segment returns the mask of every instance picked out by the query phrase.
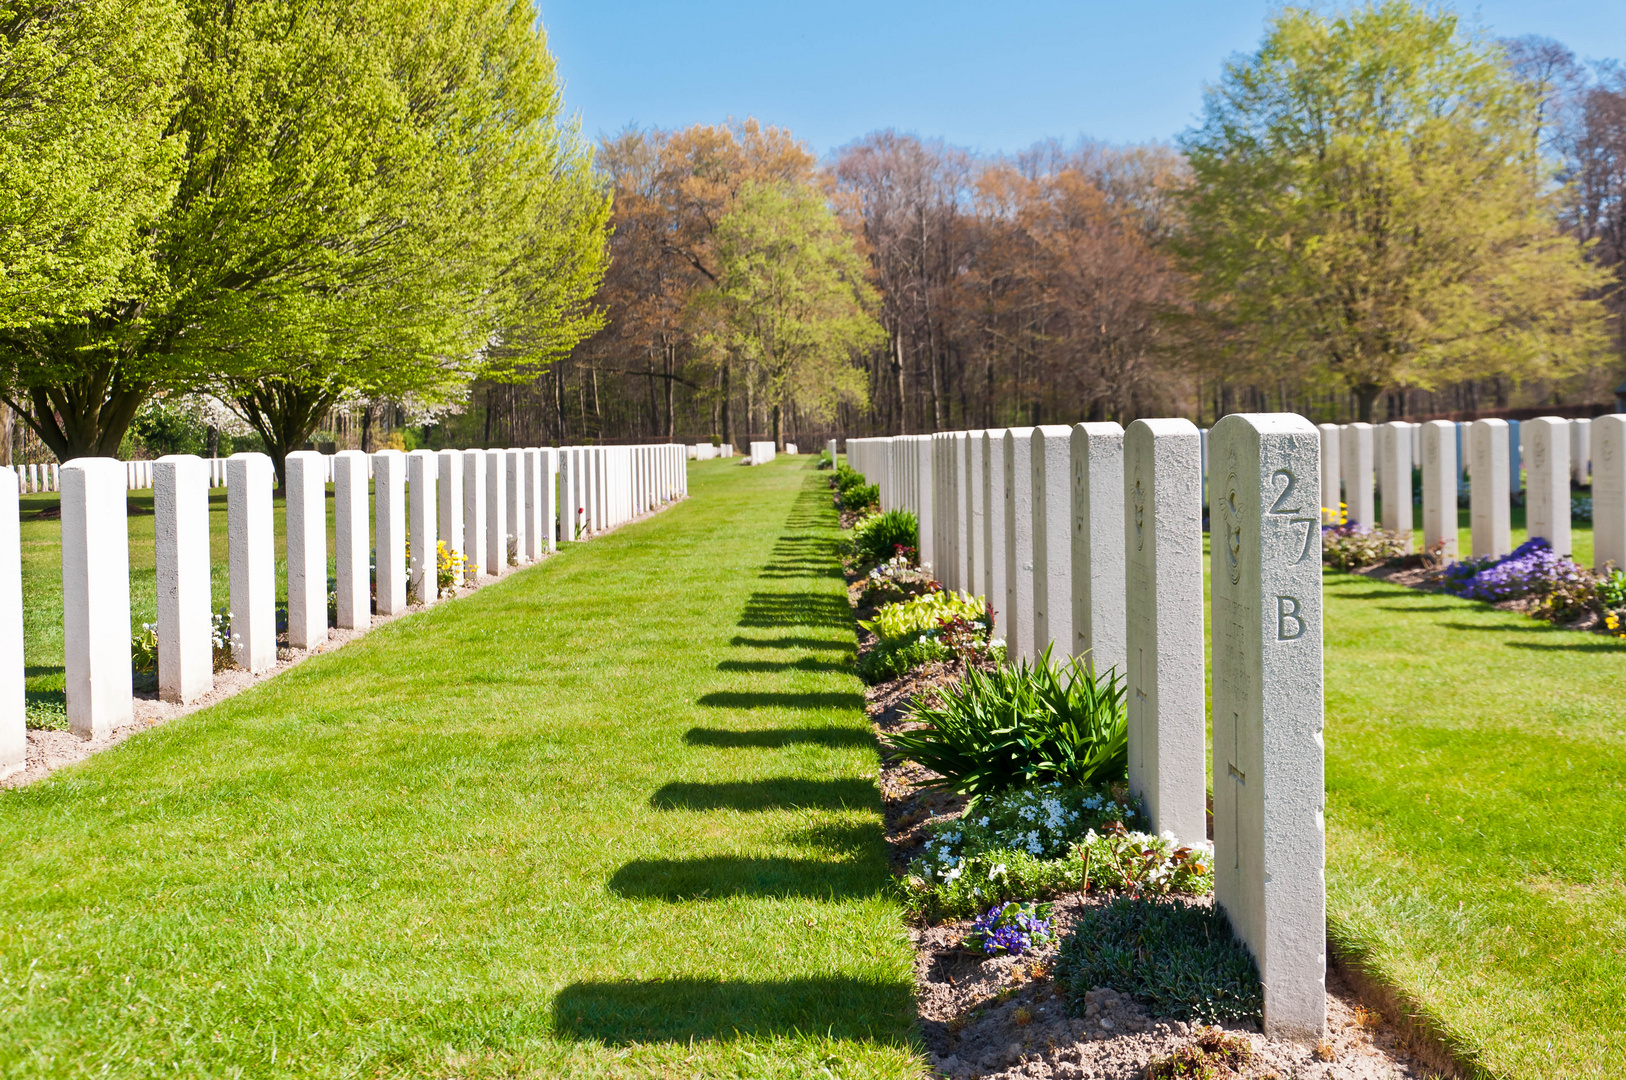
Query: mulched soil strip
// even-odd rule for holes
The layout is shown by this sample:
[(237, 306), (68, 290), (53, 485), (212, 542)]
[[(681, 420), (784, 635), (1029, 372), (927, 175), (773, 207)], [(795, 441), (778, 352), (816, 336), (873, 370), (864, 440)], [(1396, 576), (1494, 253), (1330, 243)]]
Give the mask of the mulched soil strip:
[[(1133, 999), (1103, 987), (1088, 991), (1076, 1016), (1049, 978), (1058, 946), (1054, 944), (1022, 957), (989, 957), (959, 948), (960, 937), (971, 925), (970, 919), (910, 928), (916, 954), (917, 1001), (922, 1032), (935, 1076), (958, 1078), (1125, 1078), (1142, 1076), (1150, 1061), (1193, 1043), (1197, 1028), (1175, 1019), (1153, 1017)], [(1267, 1040), (1251, 1025), (1230, 1025), (1228, 1029), (1247, 1038), (1254, 1048), (1254, 1059), (1241, 1073), (1222, 1068), (1217, 1077), (1348, 1080), (1436, 1076), (1413, 1053), (1397, 1030), (1362, 1005), (1335, 970), (1328, 971), (1328, 1038), (1320, 1049)], [(918, 791), (914, 785), (936, 774), (885, 750), (887, 735), (921, 726), (906, 719), (913, 698), (956, 684), (964, 669), (957, 661), (930, 664), (866, 691), (867, 712), (882, 743), (880, 783), (893, 872), (901, 876), (918, 852), (930, 825), (959, 817), (965, 804), (961, 797)], [(1085, 908), (1107, 902), (1109, 895), (1073, 893), (1051, 898), (1058, 943)], [(863, 578), (848, 574), (849, 600), (858, 618), (869, 619), (874, 611), (858, 604)], [(875, 636), (858, 629), (860, 654), (875, 646)]]

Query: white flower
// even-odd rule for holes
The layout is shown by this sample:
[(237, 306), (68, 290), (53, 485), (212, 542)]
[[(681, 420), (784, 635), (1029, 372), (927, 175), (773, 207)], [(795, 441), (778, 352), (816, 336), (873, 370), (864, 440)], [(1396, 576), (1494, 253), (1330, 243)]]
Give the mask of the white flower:
[(963, 869), (956, 867), (943, 875), (943, 882), (948, 883), (954, 881), (961, 875)]
[(990, 819), (989, 817), (985, 815), (980, 820), (979, 825), (982, 827), (986, 827), (989, 825)]
[(998, 878), (1007, 874), (1007, 866), (1003, 863), (995, 865), (989, 872), (990, 879)]

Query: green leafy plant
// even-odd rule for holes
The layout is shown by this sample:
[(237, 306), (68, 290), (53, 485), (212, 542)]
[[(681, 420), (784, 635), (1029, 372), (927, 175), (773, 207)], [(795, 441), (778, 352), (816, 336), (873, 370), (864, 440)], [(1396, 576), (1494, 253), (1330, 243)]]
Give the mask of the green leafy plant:
[(923, 634), (917, 638), (899, 639), (881, 642), (860, 657), (857, 666), (858, 675), (872, 686), (901, 676), (914, 669), (930, 663), (950, 660), (954, 654), (948, 644), (931, 635)]
[(1323, 562), (1341, 570), (1351, 570), (1378, 564), (1406, 554), (1408, 549), (1407, 541), (1398, 534), (1378, 528), (1369, 528), (1357, 523), (1322, 527)]
[(1205, 1023), (1259, 1019), (1262, 1012), (1262, 991), (1256, 966), (1251, 955), (1235, 937), (1223, 910), (1176, 900), (1155, 901), (1122, 896), (1107, 906), (1085, 909), (1061, 945), (1055, 975), (1058, 986), (1065, 987), (1074, 1014), (1082, 1012), (1086, 991), (1106, 985), (1141, 1000), (1155, 1015)]
[(981, 913), (991, 901), (1050, 896), (1091, 887), (1120, 890), (1136, 895), (1205, 894), (1212, 890), (1212, 844), (1181, 845), (1172, 834), (1155, 835), (1140, 831), (1145, 817), (1121, 789), (1114, 792), (1058, 785), (1014, 789), (983, 801), (981, 806), (933, 830), (902, 881), (902, 899), (911, 912), (925, 918), (961, 917)]
[(821, 450), (817, 456), (816, 461), (816, 468), (820, 470), (831, 469), (834, 467), (834, 462), (828, 450)]
[(954, 592), (932, 591), (903, 601), (887, 605), (878, 611), (872, 620), (859, 620), (859, 625), (871, 631), (883, 640), (912, 636), (937, 627), (946, 621), (961, 617), (973, 622), (986, 622), (986, 606), (982, 598)]
[(871, 569), (867, 575), (859, 600), (861, 605), (877, 608), (941, 589), (941, 585), (933, 576), (931, 568), (915, 566), (907, 557), (896, 556)]
[(1616, 568), (1610, 567), (1607, 573), (1599, 577), (1594, 587), (1594, 601), (1601, 613), (1616, 612), (1626, 609), (1626, 571)]
[(28, 697), (25, 703), (25, 715), (26, 727), (30, 730), (51, 730), (66, 731), (70, 728), (65, 701), (52, 698), (42, 698)]
[(970, 668), (958, 685), (941, 693), (937, 703), (916, 698), (913, 716), (927, 727), (891, 736), (891, 747), (941, 776), (924, 786), (972, 796), (972, 802), (1017, 786), (1050, 783), (1105, 786), (1127, 777), (1127, 730), (1124, 692), (1114, 670), (1100, 676), (1076, 658), (1053, 664), (1049, 646), (1033, 666), (1002, 664), (990, 673)]
[(914, 513), (902, 510), (891, 510), (883, 513), (868, 515), (855, 524), (849, 539), (853, 560), (865, 568), (880, 564), (900, 555), (907, 556), (911, 562), (917, 561), (918, 525)]

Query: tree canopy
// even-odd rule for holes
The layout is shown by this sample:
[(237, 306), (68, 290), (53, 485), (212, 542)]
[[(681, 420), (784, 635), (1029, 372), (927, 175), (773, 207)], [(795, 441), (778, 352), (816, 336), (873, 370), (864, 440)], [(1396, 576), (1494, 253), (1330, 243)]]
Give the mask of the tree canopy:
[(1336, 17), (1297, 8), (1276, 15), (1257, 54), (1227, 65), (1220, 83), (1207, 93), (1203, 123), (1182, 141), (1193, 175), (1184, 199), (1185, 232), (1179, 241), (1210, 327), (1215, 362), (1270, 371), (1310, 368), (1346, 383), (1359, 399), (1362, 420), (1385, 387), (1429, 385), (1469, 373), (1517, 378), (1557, 374), (1600, 347), (1603, 312), (1595, 294), (1607, 280), (1557, 226), (1555, 200), (1533, 139), (1539, 97), (1511, 74), (1501, 49), (1464, 33), (1454, 14), (1387, 0)]

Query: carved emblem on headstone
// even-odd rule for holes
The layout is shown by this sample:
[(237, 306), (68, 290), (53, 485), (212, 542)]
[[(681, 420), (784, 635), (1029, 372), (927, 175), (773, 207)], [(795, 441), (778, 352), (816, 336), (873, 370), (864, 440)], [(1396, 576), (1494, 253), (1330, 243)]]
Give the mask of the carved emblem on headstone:
[(1146, 497), (1145, 486), (1141, 473), (1141, 466), (1137, 461), (1133, 490), (1133, 517), (1135, 530), (1137, 551), (1144, 549), (1145, 529), (1145, 511)]

